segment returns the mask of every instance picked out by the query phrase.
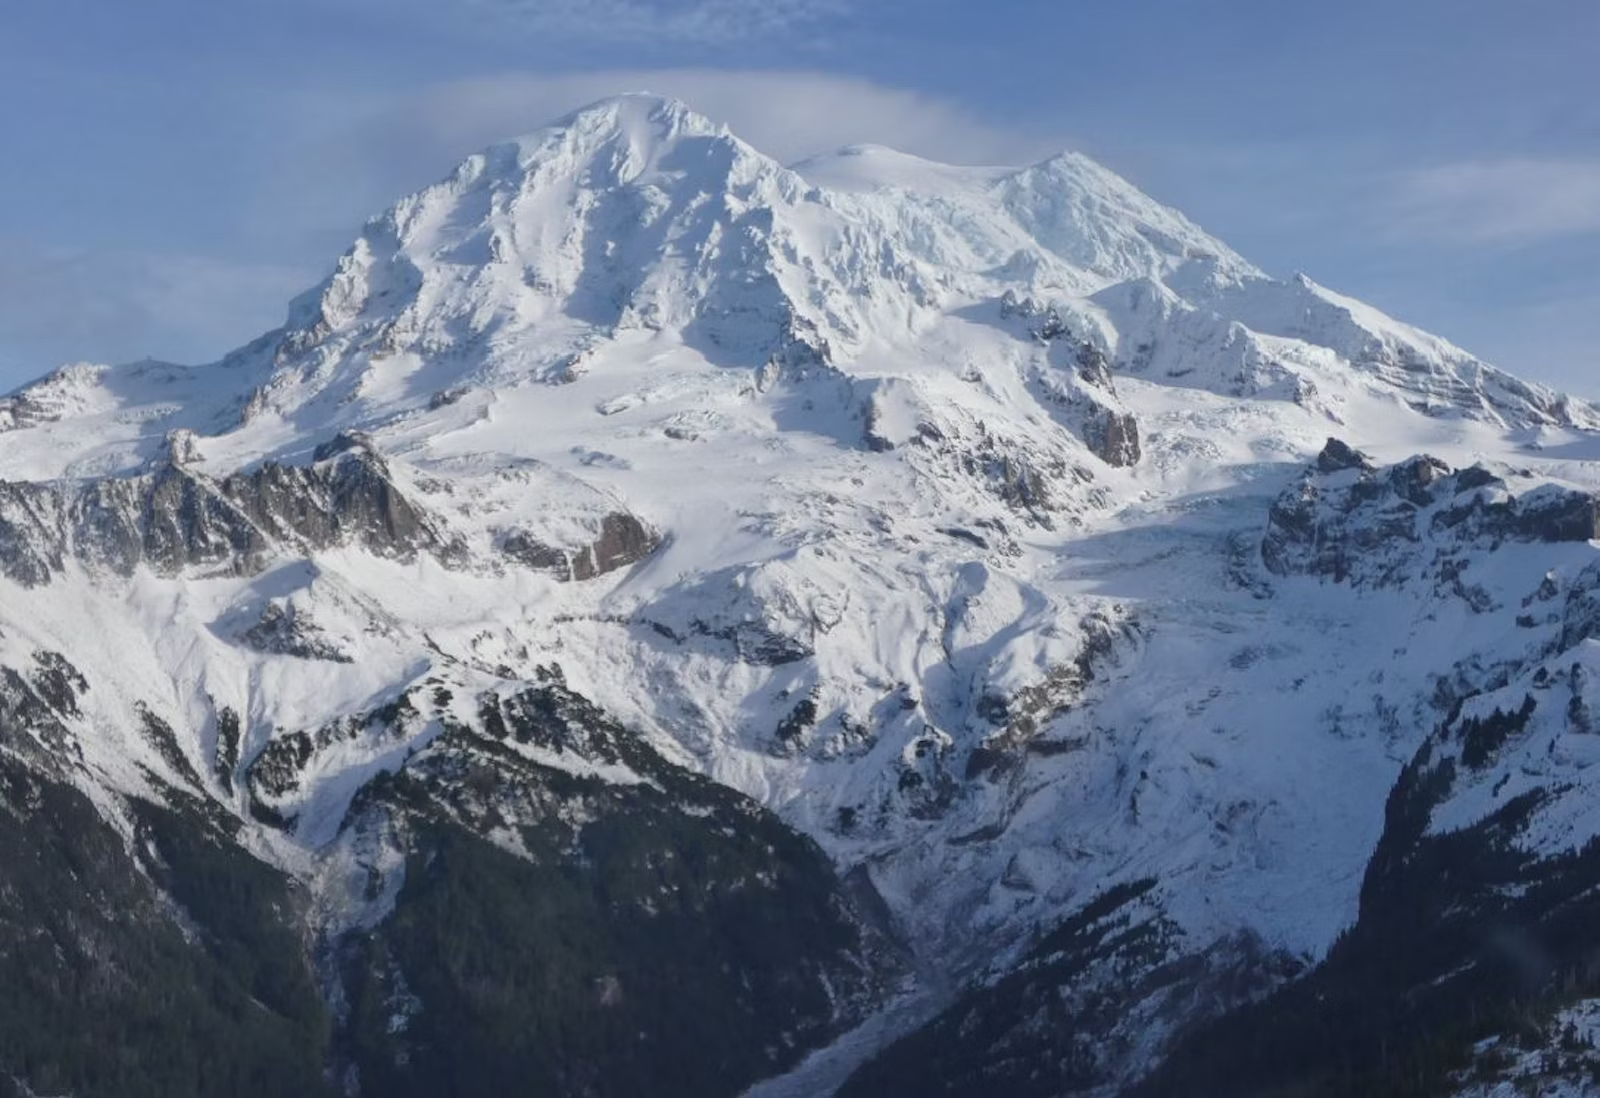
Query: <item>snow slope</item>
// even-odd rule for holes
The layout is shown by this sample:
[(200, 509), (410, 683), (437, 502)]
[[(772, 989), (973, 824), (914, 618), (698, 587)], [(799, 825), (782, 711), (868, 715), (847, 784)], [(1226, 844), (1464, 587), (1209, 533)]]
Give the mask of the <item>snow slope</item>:
[[(200, 492), (259, 521), (259, 503), (224, 485), (270, 465), (307, 470), (356, 438), (429, 536), (270, 534), (260, 559), (202, 567), (179, 555), (108, 567), (90, 552), (104, 526), (84, 523), (46, 578), (0, 580), (1, 649), (9, 666), (61, 651), (93, 682), (75, 737), (87, 788), (155, 794), (143, 769), (204, 790), (246, 821), (263, 805), (286, 825), (251, 824), (259, 849), (309, 879), (335, 880), (341, 822), (356, 790), (471, 713), (424, 709), (404, 739), (326, 736), (285, 785), (249, 781), (253, 761), (285, 737), (355, 721), (419, 683), (449, 683), (457, 700), (547, 665), (666, 754), (772, 806), (847, 869), (862, 867), (920, 960), (927, 997), (1005, 965), (1033, 936), (1111, 885), (1155, 877), (1154, 901), (1191, 952), (1247, 930), (1280, 954), (1314, 961), (1351, 921), (1394, 778), (1437, 721), (1439, 683), (1457, 669), (1506, 665), (1544, 642), (1512, 619), (1545, 574), (1577, 575), (1595, 556), (1586, 540), (1465, 545), (1478, 602), (1418, 580), (1429, 546), (1395, 562), (1388, 586), (1268, 568), (1260, 551), (1273, 507), (1335, 435), (1385, 463), (1427, 452), (1458, 468), (1482, 461), (1521, 494), (1547, 483), (1593, 492), (1600, 470), (1563, 449), (1590, 445), (1600, 414), (1300, 277), (1281, 283), (1112, 173), (1073, 153), (1022, 169), (949, 167), (866, 146), (784, 168), (680, 103), (639, 94), (601, 102), (524, 139), (489, 149), (369, 223), (326, 282), (295, 301), (284, 326), (211, 366), (68, 367), (8, 397), (0, 419), (0, 477), (84, 508), (74, 486), (181, 467)], [(45, 536), (36, 493), (0, 511), (0, 558)], [(142, 705), (177, 731), (175, 758), (120, 719)], [(236, 773), (218, 772), (218, 711), (243, 721)], [(1435, 822), (1443, 828), (1476, 812), (1469, 790)], [(1547, 765), (1587, 767), (1585, 748)], [(1555, 814), (1549, 826), (1600, 828)]]

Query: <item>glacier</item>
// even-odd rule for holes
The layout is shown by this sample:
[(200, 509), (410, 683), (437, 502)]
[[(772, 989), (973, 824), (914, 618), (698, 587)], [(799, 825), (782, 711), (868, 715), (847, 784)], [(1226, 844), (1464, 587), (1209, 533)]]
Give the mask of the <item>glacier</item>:
[[(679, 102), (643, 94), (612, 98), (477, 156), (369, 222), (326, 280), (290, 304), (284, 325), (212, 364), (68, 365), (0, 401), (0, 666), (23, 667), (58, 652), (88, 680), (71, 713), (30, 746), (133, 842), (129, 798), (163, 802), (181, 788), (237, 822), (245, 848), (308, 888), (318, 936), (382, 924), (407, 872), (366, 794), (388, 776), (445, 772), (453, 736), (552, 676), (670, 764), (751, 799), (819, 846), (905, 954), (901, 971), (750, 1094), (827, 1094), (892, 1041), (1023, 962), (1045, 933), (1114, 893), (1159, 937), (1162, 958), (1252, 957), (1249, 992), (1206, 1008), (1167, 988), (1127, 1007), (1099, 1038), (1088, 1092), (1113, 1093), (1143, 1076), (1188, 1027), (1315, 969), (1356, 922), (1394, 786), (1443, 725), (1506, 711), (1557, 677), (1576, 702), (1540, 709), (1516, 757), (1488, 762), (1429, 811), (1435, 832), (1466, 830), (1530, 789), (1546, 797), (1520, 839), (1531, 856), (1556, 855), (1600, 834), (1584, 793), (1595, 752), (1567, 715), (1593, 706), (1599, 408), (1500, 372), (1463, 350), (1299, 276), (1280, 281), (1103, 167), (1071, 152), (1022, 169), (947, 166), (866, 145), (784, 167)], [(622, 789), (661, 781), (619, 751), (534, 740), (515, 748), (521, 762)], [(1095, 962), (1073, 977), (1084, 987), (1128, 981), (1126, 968)], [(531, 859), (511, 827), (484, 825), (501, 850)]]

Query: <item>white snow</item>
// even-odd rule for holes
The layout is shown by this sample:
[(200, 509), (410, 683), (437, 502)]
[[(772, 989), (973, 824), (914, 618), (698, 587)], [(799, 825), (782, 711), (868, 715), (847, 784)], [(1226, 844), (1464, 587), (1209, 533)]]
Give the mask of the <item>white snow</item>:
[[(765, 802), (821, 842), (844, 868), (864, 863), (912, 942), (968, 974), (1112, 883), (1156, 876), (1160, 901), (1195, 949), (1247, 927), (1278, 948), (1315, 958), (1350, 921), (1391, 783), (1436, 721), (1434, 677), (1454, 666), (1524, 657), (1540, 640), (1511, 624), (1518, 601), (1551, 569), (1576, 572), (1592, 546), (1512, 547), (1472, 564), (1507, 609), (1483, 615), (1422, 589), (1370, 591), (1263, 574), (1256, 551), (1271, 502), (1333, 434), (1387, 462), (1425, 451), (1460, 466), (1484, 459), (1567, 483), (1600, 486), (1594, 409), (1502, 375), (1458, 349), (1307, 281), (1274, 282), (1188, 221), (1080, 155), (1025, 168), (951, 168), (871, 147), (783, 168), (678, 103), (635, 95), (601, 103), (520, 141), (490, 149), (369, 224), (326, 283), (294, 303), (286, 326), (213, 366), (70, 367), (12, 397), (0, 435), (0, 479), (37, 480), (133, 471), (159, 459), (178, 430), (195, 466), (216, 477), (267, 459), (300, 461), (340, 429), (369, 433), (410, 498), (468, 547), (466, 566), (384, 560), (350, 546), (249, 577), (65, 574), (41, 589), (0, 580), (0, 651), (12, 667), (40, 648), (63, 651), (92, 680), (81, 730), (88, 771), (109, 790), (143, 790), (138, 765), (167, 770), (127, 719), (136, 701), (170, 721), (199, 774), (210, 775), (217, 704), (244, 714), (246, 762), (274, 736), (327, 727), (436, 677), (459, 698), (555, 662), (574, 686), (674, 757)], [(1072, 338), (1108, 354), (1118, 402), (1137, 418), (1145, 456), (1131, 469), (1101, 462), (1037, 381), (1068, 364), (1001, 311), (1006, 292), (1055, 309)], [(296, 796), (298, 854), (340, 895), (366, 863), (333, 840), (355, 787), (440, 730), (428, 713), (406, 743), (354, 738), (318, 755)], [(625, 508), (667, 536), (640, 565), (586, 583), (563, 583), (498, 556), (496, 533), (514, 526), (560, 544)], [(290, 597), (352, 657), (347, 665), (252, 651), (234, 640), (240, 613)], [(1559, 736), (1543, 765), (1593, 781), (1589, 745)], [(988, 775), (966, 772), (974, 749), (1012, 737), (1012, 764)], [(1600, 834), (1600, 814), (1576, 807), (1548, 822), (1570, 834)], [(809, 697), (816, 724), (788, 742), (776, 730)], [(771, 665), (747, 657), (774, 636), (801, 656)], [(1484, 810), (1473, 792), (1434, 822), (1451, 827)], [(1078, 654), (1103, 635), (1087, 684), (1071, 680)]]

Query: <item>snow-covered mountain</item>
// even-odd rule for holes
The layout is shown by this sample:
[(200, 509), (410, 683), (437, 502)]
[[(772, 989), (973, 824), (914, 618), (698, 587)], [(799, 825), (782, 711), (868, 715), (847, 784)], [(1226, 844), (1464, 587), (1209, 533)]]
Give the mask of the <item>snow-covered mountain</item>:
[[(343, 1093), (741, 1094), (1250, 1093), (1298, 1083), (1342, 1094), (1404, 1078), (1437, 1091), (1473, 1085), (1464, 1056), (1516, 1022), (1588, 1009), (1590, 936), (1540, 937), (1592, 900), (1591, 709), (1600, 704), (1599, 408), (1501, 373), (1462, 350), (1300, 277), (1280, 282), (1094, 162), (1070, 153), (1024, 169), (950, 167), (867, 146), (783, 167), (680, 103), (635, 94), (605, 101), (479, 156), (369, 223), (324, 283), (291, 304), (285, 325), (211, 365), (69, 366), (9, 396), (0, 414), (0, 758), (7, 820), (39, 883), (0, 905), (1, 942), (23, 942), (47, 897), (71, 893), (58, 851), (89, 844), (122, 899), (76, 898), (52, 969), (28, 984), (67, 1024), (129, 1009), (113, 993), (68, 993), (81, 958), (132, 955), (123, 915), (269, 1015), (206, 1038), (213, 1050), (248, 1044), (263, 1064), (197, 1053), (164, 1075), (73, 1066), (45, 1037), (0, 1044), (0, 1068), (36, 1091), (212, 1093), (224, 1077), (268, 1094), (318, 1078)], [(1273, 1052), (1229, 1069), (1214, 1049), (1295, 1049), (1361, 993), (1382, 999), (1383, 1051), (1360, 1025), (1316, 1055)], [(1478, 978), (1508, 934), (1541, 958), (1514, 985)], [(1419, 934), (1435, 944), (1389, 985), (1369, 973)], [(1441, 985), (1472, 1019), (1403, 1005)]]

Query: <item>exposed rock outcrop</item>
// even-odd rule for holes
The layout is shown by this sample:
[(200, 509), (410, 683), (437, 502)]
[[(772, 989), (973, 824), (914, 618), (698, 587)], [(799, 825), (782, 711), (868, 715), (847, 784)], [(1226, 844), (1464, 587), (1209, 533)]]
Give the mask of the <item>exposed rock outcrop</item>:
[(239, 634), (238, 639), (246, 646), (265, 653), (288, 655), (303, 659), (350, 663), (354, 660), (328, 638), (320, 627), (292, 604), (269, 602), (256, 622)]
[(1142, 455), (1138, 422), (1117, 396), (1108, 358), (1099, 345), (1075, 333), (1057, 309), (1008, 292), (1000, 301), (1000, 319), (1020, 325), (1029, 337), (1047, 346), (1048, 368), (1038, 370), (1032, 380), (1040, 400), (1101, 460), (1115, 468), (1136, 465)]
[(148, 473), (78, 482), (0, 482), (0, 572), (29, 587), (47, 583), (70, 556), (92, 566), (127, 575), (141, 564), (166, 575), (197, 566), (247, 575), (260, 569), (275, 550), (308, 551), (354, 542), (379, 555), (408, 559), (420, 551), (442, 553), (445, 546), (433, 527), (397, 488), (382, 457), (366, 445), (348, 439), (343, 446), (320, 448), (308, 467), (270, 463), (217, 480), (187, 465), (164, 462)]
[(550, 573), (560, 580), (578, 582), (592, 579), (638, 562), (648, 556), (661, 544), (661, 536), (633, 515), (619, 511), (604, 515), (599, 522), (592, 541), (572, 547), (559, 547), (546, 544), (524, 530), (513, 530), (503, 536), (500, 549), (508, 557), (527, 567)]
[(1333, 438), (1301, 479), (1273, 503), (1261, 548), (1263, 564), (1278, 575), (1314, 575), (1357, 585), (1388, 586), (1428, 573), (1443, 576), (1458, 550), (1495, 548), (1504, 542), (1578, 542), (1600, 536), (1600, 501), (1587, 492), (1547, 483), (1518, 494), (1506, 477), (1479, 465), (1457, 471), (1435, 457), (1421, 455), (1382, 469), (1343, 443)]

